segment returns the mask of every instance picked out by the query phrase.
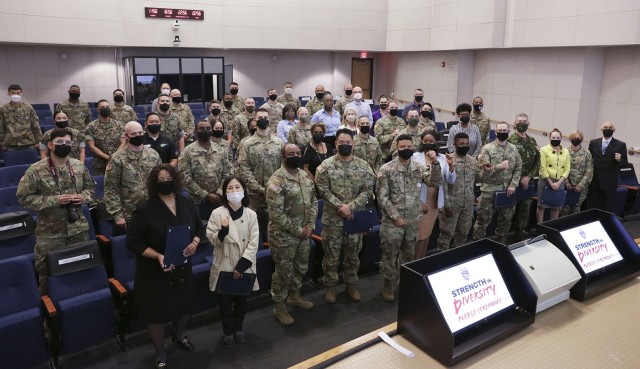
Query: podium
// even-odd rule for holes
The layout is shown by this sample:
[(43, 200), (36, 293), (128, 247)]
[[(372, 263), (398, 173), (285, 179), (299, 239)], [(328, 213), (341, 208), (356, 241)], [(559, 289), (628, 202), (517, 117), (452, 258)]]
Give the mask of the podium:
[(537, 297), (508, 248), (494, 241), (485, 239), (402, 265), (400, 275), (398, 318), (398, 333), (444, 365), (451, 366), (518, 331), (533, 323), (535, 319)]
[(581, 279), (570, 289), (570, 296), (577, 300), (582, 301), (630, 280), (640, 276), (640, 249), (620, 222), (615, 214), (594, 209), (542, 223), (538, 227), (538, 234), (546, 234), (547, 238), (559, 248), (572, 262), (581, 275)]

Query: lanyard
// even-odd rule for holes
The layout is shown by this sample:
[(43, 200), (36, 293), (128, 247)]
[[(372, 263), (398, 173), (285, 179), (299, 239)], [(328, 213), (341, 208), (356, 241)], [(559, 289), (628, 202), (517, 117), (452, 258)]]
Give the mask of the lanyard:
[[(49, 158), (48, 162), (51, 173), (55, 183), (59, 191), (62, 195), (62, 191), (59, 185), (59, 177), (56, 169), (53, 163), (51, 158)], [(74, 190), (76, 194), (77, 192), (75, 174), (71, 165), (69, 161), (67, 161), (67, 166), (71, 180), (74, 186)]]

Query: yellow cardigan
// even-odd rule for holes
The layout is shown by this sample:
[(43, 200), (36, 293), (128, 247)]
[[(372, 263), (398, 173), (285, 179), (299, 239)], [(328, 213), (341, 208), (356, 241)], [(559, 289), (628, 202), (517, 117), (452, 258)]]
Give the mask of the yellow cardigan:
[(570, 171), (570, 154), (566, 148), (561, 149), (560, 153), (556, 152), (550, 143), (549, 145), (545, 146), (540, 149), (540, 159), (541, 161), (539, 173), (540, 179), (545, 179), (549, 177), (555, 180), (559, 180), (562, 176), (565, 180), (568, 178)]

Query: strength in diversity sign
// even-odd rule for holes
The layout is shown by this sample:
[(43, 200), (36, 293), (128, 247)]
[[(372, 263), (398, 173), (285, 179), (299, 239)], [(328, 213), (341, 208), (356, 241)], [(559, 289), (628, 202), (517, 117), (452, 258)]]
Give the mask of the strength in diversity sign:
[(560, 232), (564, 240), (585, 273), (589, 273), (610, 265), (623, 259), (618, 250), (599, 221), (595, 221), (584, 225)]
[(452, 333), (456, 332), (514, 305), (513, 301), (492, 254), (482, 256), (427, 276), (441, 311)]

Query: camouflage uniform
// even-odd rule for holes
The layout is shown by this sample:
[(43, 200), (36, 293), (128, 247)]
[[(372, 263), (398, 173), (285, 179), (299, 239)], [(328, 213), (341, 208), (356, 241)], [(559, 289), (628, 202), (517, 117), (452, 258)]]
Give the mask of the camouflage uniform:
[[(73, 136), (73, 142), (70, 157), (79, 160), (80, 154), (80, 149), (86, 146), (85, 140), (84, 133), (76, 130), (73, 128), (67, 127), (71, 132)], [(50, 135), (53, 129), (47, 131), (43, 134), (40, 142), (39, 149), (48, 152), (48, 144), (50, 140)]]
[(290, 95), (288, 96), (284, 94), (277, 97), (276, 101), (280, 103), (284, 106), (288, 105), (286, 104), (291, 104), (295, 105), (296, 112), (301, 106), (300, 102), (297, 96)]
[(317, 203), (314, 183), (305, 171), (298, 169), (296, 175), (290, 174), (282, 165), (269, 179), (265, 188), (266, 194), (266, 201), (270, 215), (269, 220), (269, 245), (275, 264), (275, 270), (272, 277), (271, 290), (272, 297), (275, 302), (285, 301), (289, 290), (300, 291), (302, 280), (308, 269), (310, 244), (309, 239), (300, 239), (304, 226), (314, 229), (317, 215)]
[(0, 108), (0, 143), (10, 149), (21, 149), (32, 148), (36, 146), (42, 137), (42, 132), (39, 125), (39, 120), (37, 114), (31, 105), (21, 102), (15, 104), (7, 103)]
[(16, 196), (23, 207), (37, 212), (37, 218), (35, 254), (35, 268), (39, 275), (40, 291), (45, 294), (48, 274), (46, 259), (46, 253), (67, 245), (89, 240), (89, 225), (81, 208), (77, 206), (79, 218), (74, 222), (68, 222), (68, 211), (66, 206), (60, 206), (58, 202), (58, 196), (62, 194), (82, 194), (85, 203), (90, 203), (94, 201), (95, 197), (94, 191), (95, 183), (82, 162), (69, 157), (68, 162), (74, 174), (75, 184), (72, 180), (68, 166), (57, 168), (58, 182), (57, 185), (51, 172), (48, 159), (42, 160), (31, 165), (20, 180), (17, 190)]
[(228, 150), (216, 143), (211, 143), (208, 149), (201, 146), (198, 142), (194, 142), (186, 147), (178, 159), (178, 168), (183, 178), (184, 187), (190, 195), (195, 204), (199, 204), (204, 201), (209, 193), (215, 193), (222, 194), (222, 184), (224, 179), (233, 174), (233, 169), (228, 159)]
[(232, 131), (232, 140), (234, 147), (239, 148), (240, 142), (243, 138), (248, 137), (250, 134), (249, 130), (247, 127), (247, 122), (251, 119), (255, 117), (255, 113), (249, 114), (245, 112), (244, 113), (238, 114), (234, 120)]
[[(514, 206), (500, 209), (495, 209), (495, 191), (501, 190), (505, 190), (509, 187), (514, 189), (518, 186), (522, 171), (522, 161), (515, 145), (508, 142), (503, 146), (499, 145), (496, 140), (483, 147), (478, 157), (478, 164), (480, 173), (481, 189), (481, 194), (478, 201), (478, 205), (477, 218), (474, 226), (473, 239), (476, 240), (484, 238), (486, 230), (492, 220), (494, 212), (498, 211), (498, 221), (495, 233), (501, 242), (505, 242), (506, 238), (511, 226), (511, 222), (515, 208)], [(503, 160), (509, 160), (509, 167), (503, 170), (498, 167)], [(486, 172), (482, 166), (487, 163), (493, 166), (489, 172)]]
[[(522, 162), (522, 173), (519, 181), (525, 176), (529, 176), (532, 181), (534, 177), (539, 175), (540, 159), (539, 149), (536, 141), (532, 136), (527, 135), (526, 139), (522, 139), (517, 133), (513, 133), (508, 137), (508, 142), (515, 145), (520, 155)], [(514, 217), (512, 221), (513, 227), (516, 232), (525, 230), (528, 226), (530, 215), (530, 208), (532, 203), (532, 199), (525, 199), (516, 202)], [(531, 180), (529, 185), (534, 185)]]
[(429, 119), (430, 118), (425, 118), (420, 115), (419, 118), (419, 122), (418, 127), (422, 133), (425, 129), (435, 131), (437, 132), (437, 128), (436, 123)]
[(182, 125), (180, 127), (187, 135), (191, 136), (195, 129), (195, 123), (193, 114), (191, 108), (185, 104), (181, 103), (177, 105), (175, 104), (170, 104), (170, 111), (178, 116)]
[(350, 97), (344, 96), (340, 97), (336, 102), (334, 106), (334, 109), (339, 112), (341, 116), (343, 116), (346, 105), (355, 100), (353, 93)]
[(231, 164), (233, 161), (233, 155), (231, 145), (226, 139), (222, 138), (221, 138), (217, 141), (213, 141), (213, 138), (210, 142), (214, 145), (216, 145), (224, 150), (225, 150), (227, 159)]
[(92, 121), (92, 117), (91, 110), (87, 102), (82, 99), (78, 99), (77, 103), (72, 103), (68, 98), (58, 104), (58, 109), (63, 111), (67, 114), (68, 118), (68, 122), (70, 127), (80, 131), (84, 131), (87, 125)]
[(318, 98), (314, 96), (311, 100), (307, 101), (306, 105), (305, 106), (309, 112), (309, 116), (311, 117), (318, 111), (322, 110), (324, 107), (322, 100), (318, 100)]
[[(473, 217), (473, 206), (475, 198), (474, 191), (474, 184), (478, 173), (480, 169), (475, 158), (469, 155), (460, 156), (453, 153), (456, 175), (456, 181), (452, 184), (445, 183), (445, 199), (444, 208), (440, 210), (439, 214), (440, 234), (438, 240), (438, 249), (445, 250), (451, 247), (457, 247), (466, 243), (467, 237), (472, 225)], [(446, 215), (446, 209), (450, 211), (450, 215)], [(453, 238), (453, 245), (450, 244)]]
[(261, 109), (266, 109), (269, 113), (270, 132), (276, 133), (278, 124), (282, 118), (282, 112), (284, 108), (284, 105), (278, 102), (272, 103), (269, 101), (260, 106)]
[[(416, 152), (420, 149), (422, 142), (420, 137), (423, 131), (420, 127), (420, 123), (416, 128), (412, 129), (408, 124), (405, 128), (400, 131), (396, 138), (404, 134), (411, 136), (414, 149)], [(392, 158), (396, 158), (398, 156), (397, 147), (397, 143), (395, 139), (393, 140), (390, 151), (392, 155)]]
[(393, 133), (396, 129), (399, 131), (407, 127), (407, 125), (403, 119), (399, 117), (395, 117), (393, 120), (389, 114), (376, 122), (375, 131), (375, 136), (379, 143), (380, 143), (383, 156), (383, 160), (387, 160), (391, 158), (391, 148), (393, 140), (394, 140)]
[[(413, 260), (418, 236), (419, 221), (422, 215), (421, 199), (421, 183), (436, 187), (442, 183), (442, 177), (440, 165), (434, 165), (427, 167), (413, 160), (409, 161), (408, 165), (403, 165), (399, 159), (395, 159), (381, 167), (377, 175), (376, 188), (378, 204), (382, 213), (382, 223), (380, 229), (381, 248), (380, 273), (385, 280), (394, 280), (399, 277), (399, 265)], [(401, 227), (395, 226), (395, 221), (402, 218), (406, 221), (406, 226)]]
[[(116, 152), (120, 145), (120, 142), (124, 132), (124, 123), (114, 120), (110, 118), (108, 122), (102, 122), (98, 119), (92, 122), (86, 127), (85, 134), (85, 141), (94, 141), (94, 145), (106, 154), (111, 156)], [(104, 175), (107, 164), (107, 161), (96, 155), (93, 162), (93, 175)]]
[(110, 109), (111, 111), (110, 118), (116, 120), (125, 124), (131, 121), (139, 122), (137, 115), (131, 106), (124, 104), (119, 106), (116, 104), (111, 104)]
[(161, 112), (157, 112), (161, 122), (161, 132), (174, 141), (177, 145), (179, 141), (185, 134), (184, 125), (178, 115), (170, 111), (168, 114), (164, 114)]
[(366, 140), (359, 134), (355, 134), (354, 136), (353, 155), (358, 157), (366, 161), (374, 172), (374, 174), (378, 172), (382, 164), (382, 154), (380, 146), (376, 138), (369, 135), (368, 134)]
[(300, 123), (296, 123), (289, 131), (288, 138), (288, 143), (292, 143), (298, 146), (302, 149), (308, 145), (312, 140), (312, 136), (309, 123), (303, 127)]
[(104, 189), (105, 187), (104, 201), (106, 209), (116, 222), (121, 219), (129, 221), (133, 212), (140, 203), (147, 199), (148, 195), (146, 187), (147, 178), (152, 169), (162, 163), (157, 151), (142, 145), (142, 151), (138, 152), (134, 152), (127, 147), (117, 151), (112, 157), (106, 170)]
[(324, 160), (316, 170), (316, 181), (318, 193), (324, 200), (324, 205), (322, 219), (323, 229), (322, 233), (324, 256), (322, 263), (325, 284), (330, 287), (336, 285), (338, 281), (338, 269), (339, 257), (342, 249), (344, 254), (343, 271), (345, 283), (355, 285), (358, 279), (357, 274), (360, 262), (358, 255), (362, 246), (362, 234), (345, 235), (343, 231), (343, 218), (338, 214), (337, 206), (341, 204), (347, 204), (352, 212), (364, 210), (365, 204), (373, 194), (374, 174), (367, 162), (353, 155), (351, 162), (341, 162), (337, 155)]
[(575, 153), (570, 146), (568, 149), (571, 158), (570, 167), (570, 172), (568, 180), (568, 183), (574, 186), (579, 185), (582, 187), (578, 205), (574, 207), (563, 206), (561, 210), (561, 216), (578, 213), (580, 210), (582, 204), (586, 198), (589, 186), (593, 176), (593, 160), (590, 152), (582, 147)]
[(231, 110), (223, 106), (221, 108), (221, 112), (219, 116), (219, 120), (223, 123), (225, 130), (225, 137), (231, 132), (233, 127), (235, 118), (240, 115), (241, 111), (232, 106)]
[(485, 114), (481, 112), (477, 115), (475, 111), (472, 111), (470, 118), (470, 123), (478, 126), (480, 132), (480, 136), (482, 141), (482, 145), (489, 143), (490, 139), (490, 124), (489, 117)]
[(243, 111), (244, 109), (244, 98), (238, 95), (232, 95), (233, 97), (233, 107), (239, 110), (239, 111)]

